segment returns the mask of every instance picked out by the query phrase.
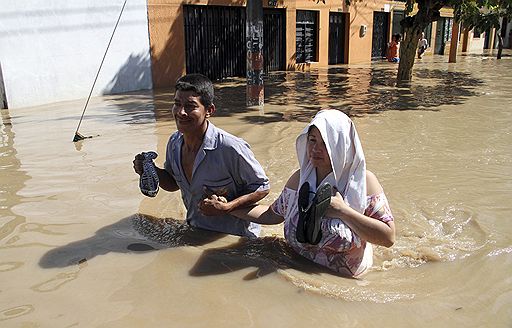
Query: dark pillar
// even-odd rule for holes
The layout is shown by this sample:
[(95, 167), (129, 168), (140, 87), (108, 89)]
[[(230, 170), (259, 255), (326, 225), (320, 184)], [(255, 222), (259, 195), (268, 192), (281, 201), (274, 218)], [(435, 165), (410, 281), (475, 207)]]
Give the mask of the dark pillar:
[(263, 65), (263, 9), (262, 0), (247, 0), (246, 14), (247, 18), (246, 23), (247, 59), (247, 89), (246, 102), (248, 107), (255, 106), (263, 107), (264, 103)]

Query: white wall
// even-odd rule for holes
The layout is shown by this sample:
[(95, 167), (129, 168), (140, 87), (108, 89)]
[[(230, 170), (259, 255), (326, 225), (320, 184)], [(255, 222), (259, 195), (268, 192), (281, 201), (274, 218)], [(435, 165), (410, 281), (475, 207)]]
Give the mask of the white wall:
[[(0, 62), (9, 109), (73, 99), (87, 98), (98, 70), (123, 4), (125, 0), (83, 0), (79, 1), (59, 0), (37, 0), (7, 1), (3, 0), (0, 6)], [(109, 94), (152, 88), (146, 0), (128, 0), (94, 88), (93, 95)]]
[(485, 38), (483, 37), (486, 34), (482, 33), (482, 37), (480, 38), (475, 38), (471, 41), (470, 46), (470, 47), (468, 50), (469, 53), (477, 53), (479, 54), (483, 52)]
[(485, 38), (486, 33), (482, 32), (478, 38), (473, 37), (473, 31), (471, 31), (470, 34), (470, 38), (469, 47), (467, 50), (468, 53), (475, 53), (480, 54), (482, 53), (484, 48)]

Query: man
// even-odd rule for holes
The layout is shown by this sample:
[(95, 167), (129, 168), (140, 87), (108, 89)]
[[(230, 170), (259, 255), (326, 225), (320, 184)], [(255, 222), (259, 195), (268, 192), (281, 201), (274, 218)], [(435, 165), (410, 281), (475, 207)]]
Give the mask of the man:
[(387, 56), (387, 60), (390, 62), (399, 63), (400, 60), (399, 55), (399, 50), (401, 38), (401, 36), (398, 32), (398, 34), (392, 35), (392, 41), (388, 43)]
[(428, 41), (425, 37), (425, 33), (423, 31), (419, 40), (418, 45), (418, 52), (417, 50), (418, 59), (422, 59), (423, 56), (425, 52), (428, 47)]
[[(260, 231), (260, 226), (237, 218), (228, 214), (233, 210), (253, 204), (264, 198), (269, 192), (269, 180), (246, 142), (216, 127), (207, 119), (214, 114), (216, 109), (213, 103), (214, 91), (212, 82), (205, 76), (198, 74), (189, 74), (178, 79), (175, 89), (174, 103), (172, 110), (178, 130), (170, 136), (167, 146), (164, 169), (156, 168), (160, 188), (169, 191), (180, 191), (187, 210), (187, 223), (195, 227), (242, 236), (257, 237)], [(143, 154), (138, 154), (133, 162), (135, 172), (140, 175), (142, 171)], [(224, 201), (212, 205), (204, 201), (211, 197), (218, 197)]]

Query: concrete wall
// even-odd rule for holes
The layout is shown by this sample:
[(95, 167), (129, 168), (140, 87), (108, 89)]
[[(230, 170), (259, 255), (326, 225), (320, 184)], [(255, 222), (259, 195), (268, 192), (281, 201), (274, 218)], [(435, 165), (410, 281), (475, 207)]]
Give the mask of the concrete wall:
[[(74, 99), (87, 98), (124, 2), (123, 0), (86, 0), (78, 1), (56, 0), (52, 1), (36, 0), (25, 0), (21, 1), (2, 1), (0, 8), (0, 61), (9, 108), (21, 107)], [(128, 0), (94, 88), (93, 95), (110, 94), (152, 88), (151, 67), (146, 0)]]

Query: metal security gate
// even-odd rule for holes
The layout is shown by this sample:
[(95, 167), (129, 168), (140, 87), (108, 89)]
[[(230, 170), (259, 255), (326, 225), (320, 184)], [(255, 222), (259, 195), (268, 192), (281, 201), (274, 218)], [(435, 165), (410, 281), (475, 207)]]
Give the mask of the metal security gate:
[(201, 73), (213, 80), (218, 80), (232, 76), (246, 76), (246, 70), (245, 17), (245, 8), (239, 7), (205, 6), (184, 5), (185, 36), (186, 58), (186, 69), (187, 73)]
[(343, 13), (329, 12), (329, 33), (328, 64), (336, 64), (345, 63), (345, 39), (346, 41), (345, 32), (345, 15), (347, 15)]
[(296, 15), (296, 63), (300, 63), (313, 62), (317, 61), (317, 54), (316, 56), (317, 48), (318, 14), (316, 11), (309, 11), (297, 10)]
[[(246, 60), (247, 56), (246, 41), (246, 7), (184, 5), (186, 68), (187, 73), (201, 73), (213, 80), (219, 80), (229, 77), (237, 76), (242, 77), (246, 76)], [(263, 42), (264, 68), (265, 73), (276, 70), (283, 70), (285, 66), (285, 28), (286, 24), (284, 10), (270, 9), (264, 9), (264, 38)]]
[(267, 73), (270, 71), (281, 70), (285, 70), (285, 51), (286, 39), (285, 28), (286, 24), (285, 17), (285, 11), (278, 9), (264, 9), (264, 33), (263, 35), (264, 39), (263, 43), (264, 65), (264, 72)]
[(372, 52), (371, 54), (373, 59), (379, 59), (386, 56), (386, 52), (388, 37), (389, 13), (383, 12), (374, 12), (373, 23), (372, 46)]

